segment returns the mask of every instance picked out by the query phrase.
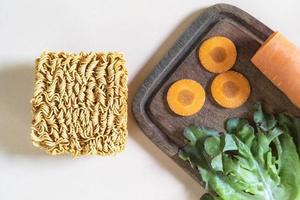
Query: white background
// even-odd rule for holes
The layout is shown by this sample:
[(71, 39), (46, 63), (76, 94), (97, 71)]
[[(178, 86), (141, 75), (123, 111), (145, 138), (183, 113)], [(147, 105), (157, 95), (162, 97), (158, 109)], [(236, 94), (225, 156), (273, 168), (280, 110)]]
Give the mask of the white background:
[[(136, 89), (170, 47), (175, 40), (199, 13), (201, 9), (214, 4), (219, 1), (189, 0), (121, 0), (117, 1), (91, 0), (82, 1), (68, 0), (51, 0), (47, 1), (37, 0), (0, 0), (0, 200), (56, 200), (60, 199), (85, 200), (92, 199), (109, 200), (113, 199), (148, 200), (174, 200), (199, 199), (203, 191), (200, 186), (147, 139), (139, 129), (130, 114), (129, 119), (129, 141), (126, 151), (114, 157), (105, 158), (101, 157), (84, 157), (73, 160), (70, 156), (49, 157), (44, 152), (32, 147), (29, 134), (31, 117), (29, 100), (32, 94), (34, 60), (43, 50), (62, 50), (75, 52), (86, 51), (100, 51), (119, 50), (125, 52), (129, 71), (130, 102)], [(300, 4), (298, 0), (287, 0), (281, 1), (261, 0), (241, 1), (226, 1), (242, 8), (275, 30), (280, 30), (294, 42), (300, 45)]]

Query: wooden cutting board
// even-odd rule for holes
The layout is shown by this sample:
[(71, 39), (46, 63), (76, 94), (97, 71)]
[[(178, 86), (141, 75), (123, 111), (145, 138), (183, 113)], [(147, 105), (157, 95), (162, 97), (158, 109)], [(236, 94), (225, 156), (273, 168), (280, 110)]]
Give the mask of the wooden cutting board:
[[(229, 118), (234, 117), (248, 117), (248, 112), (256, 101), (261, 101), (269, 111), (281, 112), (282, 111), (287, 111), (295, 115), (300, 115), (300, 110), (294, 106), (284, 94), (278, 89), (251, 63), (250, 59), (262, 44), (273, 31), (265, 25), (247, 13), (236, 7), (226, 4), (218, 4), (208, 8), (192, 23), (164, 57), (149, 76), (140, 87), (133, 101), (133, 113), (138, 124), (145, 134), (154, 143), (165, 153), (198, 181), (201, 182), (197, 172), (190, 167), (188, 163), (183, 161), (178, 158), (178, 150), (185, 145), (185, 141), (183, 137), (183, 128), (191, 124), (194, 124), (218, 129), (219, 131), (223, 131), (224, 122)], [(210, 86), (212, 79), (217, 75), (207, 72), (201, 65), (198, 58), (198, 50), (202, 41), (215, 35), (221, 35), (229, 38), (236, 44), (238, 55), (237, 61), (233, 69), (241, 73), (247, 77), (251, 85), (251, 95), (247, 102), (241, 107), (237, 109), (225, 109), (218, 106), (211, 97), (210, 90)], [(171, 84), (176, 81), (185, 78), (192, 79), (201, 83), (206, 90), (207, 98), (204, 106), (200, 112), (190, 117), (181, 117), (171, 112), (166, 101), (166, 93)]]

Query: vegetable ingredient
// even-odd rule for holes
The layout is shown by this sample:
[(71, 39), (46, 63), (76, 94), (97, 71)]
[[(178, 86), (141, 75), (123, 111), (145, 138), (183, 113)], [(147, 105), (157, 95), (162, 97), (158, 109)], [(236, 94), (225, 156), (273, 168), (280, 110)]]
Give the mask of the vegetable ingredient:
[(293, 44), (289, 41), (283, 35), (278, 32), (275, 32), (268, 38), (256, 53), (251, 60), (256, 66), (268, 79), (272, 81), (274, 85), (278, 87), (282, 92), (286, 94), (291, 101), (299, 108), (300, 108), (300, 70), (300, 50)]
[(226, 108), (235, 108), (239, 107), (244, 104), (247, 100), (250, 94), (250, 85), (247, 79), (241, 74), (237, 72), (233, 71), (228, 71), (221, 74), (217, 75), (215, 79), (213, 81), (211, 87), (211, 92), (214, 99), (218, 104)]
[(211, 72), (216, 73), (221, 73), (226, 71), (233, 67), (236, 61), (237, 55), (237, 53), (236, 48), (233, 42), (229, 39), (225, 37), (221, 36), (215, 36), (204, 41), (201, 45), (199, 49), (199, 58), (201, 63), (205, 69)]
[(167, 102), (171, 110), (175, 113), (182, 116), (188, 116), (192, 115), (196, 113), (203, 107), (205, 100), (205, 91), (201, 85), (197, 82), (193, 80), (189, 79), (182, 79), (172, 84), (168, 91), (167, 96)]
[(185, 129), (184, 136), (189, 142), (178, 155), (184, 160), (189, 161), (192, 166), (198, 170), (206, 188), (209, 192), (200, 199), (205, 200), (300, 200), (300, 162), (299, 158), (300, 150), (300, 119), (291, 116), (285, 113), (280, 114), (276, 116), (264, 113), (260, 104), (256, 104), (253, 117), (253, 122), (238, 118), (229, 119), (226, 123), (226, 127), (227, 133), (221, 134), (214, 130), (202, 127), (191, 126)]

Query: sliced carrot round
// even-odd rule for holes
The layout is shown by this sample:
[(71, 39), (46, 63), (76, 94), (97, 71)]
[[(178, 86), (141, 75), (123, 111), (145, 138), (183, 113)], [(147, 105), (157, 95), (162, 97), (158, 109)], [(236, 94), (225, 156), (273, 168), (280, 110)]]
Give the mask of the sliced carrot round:
[(199, 49), (199, 58), (201, 63), (205, 69), (213, 73), (221, 73), (227, 71), (232, 68), (236, 61), (237, 55), (236, 47), (235, 46), (233, 42), (229, 39), (225, 37), (221, 36), (216, 36), (211, 38), (204, 41), (201, 45)]
[(167, 96), (167, 102), (171, 110), (175, 113), (182, 116), (190, 116), (198, 112), (203, 107), (205, 100), (205, 91), (201, 85), (197, 82), (193, 80), (189, 79), (182, 79), (172, 84), (168, 91)]
[(223, 107), (228, 108), (235, 108), (239, 107), (245, 103), (249, 97), (250, 95), (250, 85), (248, 80), (241, 74), (237, 72), (233, 71), (227, 71), (216, 76), (216, 77), (213, 81), (211, 87), (211, 92), (214, 99), (217, 103)]

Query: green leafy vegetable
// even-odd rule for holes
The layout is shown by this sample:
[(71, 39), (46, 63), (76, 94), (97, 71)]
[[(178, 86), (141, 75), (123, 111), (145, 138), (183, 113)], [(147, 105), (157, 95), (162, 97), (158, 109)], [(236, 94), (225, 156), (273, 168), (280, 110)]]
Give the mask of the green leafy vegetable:
[(256, 104), (253, 116), (254, 127), (245, 119), (234, 118), (227, 121), (225, 125), (227, 133), (223, 134), (219, 133), (215, 130), (201, 127), (192, 126), (185, 129), (184, 134), (189, 143), (180, 151), (179, 155), (182, 159), (190, 162), (193, 167), (197, 169), (209, 193), (201, 197), (201, 200), (300, 200), (300, 119), (296, 118), (284, 113), (277, 116), (264, 113), (260, 104)]

